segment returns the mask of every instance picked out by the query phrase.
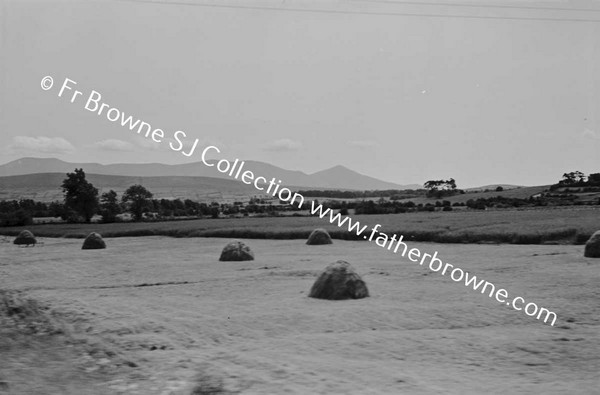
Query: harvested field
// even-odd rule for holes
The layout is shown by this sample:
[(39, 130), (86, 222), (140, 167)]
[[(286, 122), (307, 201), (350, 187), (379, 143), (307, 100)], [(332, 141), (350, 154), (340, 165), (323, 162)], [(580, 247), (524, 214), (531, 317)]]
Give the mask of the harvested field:
[[(45, 307), (44, 315), (52, 318), (52, 325), (63, 328), (63, 334), (45, 334), (38, 339), (66, 336), (73, 347), (66, 349), (59, 343), (44, 343), (43, 357), (59, 350), (73, 350), (74, 359), (63, 356), (47, 366), (36, 364), (37, 356), (25, 343), (15, 344), (0, 362), (0, 381), (18, 393), (73, 394), (191, 394), (214, 389), (213, 393), (304, 393), (517, 394), (589, 394), (597, 391), (600, 354), (599, 261), (584, 258), (582, 245), (521, 246), (410, 244), (424, 252), (438, 251), (440, 258), (527, 299), (556, 312), (558, 319), (554, 327), (512, 309), (488, 297), (370, 243), (340, 241), (323, 250), (305, 245), (303, 240), (252, 240), (256, 261), (218, 262), (223, 240), (199, 238), (189, 240), (160, 237), (107, 239), (110, 249), (81, 251), (81, 240), (43, 239), (44, 245), (25, 249), (6, 242), (0, 244), (0, 288)], [(326, 264), (339, 259), (349, 261), (369, 286), (370, 297), (358, 300), (330, 301), (306, 297), (317, 275)], [(64, 377), (61, 388), (51, 385), (55, 369)], [(81, 392), (81, 380), (90, 380), (86, 392)]]

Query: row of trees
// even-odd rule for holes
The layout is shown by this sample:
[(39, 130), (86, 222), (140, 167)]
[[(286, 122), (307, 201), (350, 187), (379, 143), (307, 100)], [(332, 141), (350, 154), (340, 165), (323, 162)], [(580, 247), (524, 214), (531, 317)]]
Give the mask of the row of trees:
[(402, 199), (419, 197), (424, 195), (425, 191), (420, 189), (416, 190), (411, 189), (401, 190), (394, 189), (386, 190), (367, 190), (363, 191), (349, 190), (312, 190), (299, 190), (298, 193), (305, 197), (324, 198), (351, 199), (369, 198), (378, 197), (386, 197), (392, 200), (397, 200)]
[(438, 198), (449, 196), (465, 192), (457, 187), (455, 179), (451, 178), (447, 180), (430, 180), (423, 184), (423, 189), (416, 189), (398, 190), (394, 189), (388, 190), (368, 190), (364, 191), (332, 190), (299, 190), (298, 193), (306, 197), (318, 197), (344, 199), (363, 199), (375, 197), (388, 198), (391, 200), (396, 200), (421, 197), (424, 196)]
[[(287, 205), (271, 205), (270, 201), (254, 198), (247, 204), (236, 202), (232, 205), (220, 204), (216, 202), (209, 204), (195, 202), (189, 199), (182, 200), (154, 199), (153, 194), (141, 185), (131, 185), (120, 198), (114, 190), (99, 195), (99, 191), (87, 180), (83, 169), (75, 169), (74, 173), (68, 173), (62, 184), (64, 202), (41, 203), (28, 199), (8, 201), (0, 201), (0, 225), (24, 225), (30, 223), (33, 217), (60, 217), (69, 222), (90, 222), (94, 214), (100, 214), (104, 222), (115, 222), (121, 213), (130, 212), (134, 220), (141, 220), (146, 212), (156, 213), (160, 217), (199, 216), (210, 216), (217, 219), (221, 212), (225, 215), (254, 214), (276, 215), (279, 210), (298, 210), (298, 208)], [(586, 177), (582, 172), (577, 171), (563, 174), (563, 179), (551, 187), (551, 191), (561, 188), (559, 195), (546, 193), (534, 198), (523, 199), (509, 198), (499, 196), (486, 199), (471, 199), (465, 203), (451, 203), (446, 200), (423, 204), (397, 201), (401, 199), (423, 196), (423, 190), (409, 191), (390, 190), (386, 191), (321, 191), (307, 190), (298, 192), (304, 195), (322, 194), (337, 198), (349, 196), (353, 199), (370, 195), (382, 195), (379, 200), (346, 201), (332, 200), (324, 201), (323, 206), (346, 213), (353, 208), (356, 214), (381, 214), (441, 210), (449, 211), (454, 206), (466, 206), (472, 209), (484, 209), (488, 207), (502, 208), (544, 205), (595, 204), (595, 202), (579, 202), (574, 195), (565, 195), (571, 187), (587, 190), (600, 190), (600, 173), (593, 173)], [(447, 180), (429, 180), (424, 185), (428, 196), (439, 198), (465, 192), (457, 188), (455, 179)], [(499, 192), (503, 189), (499, 187), (495, 190)]]
[(578, 171), (573, 171), (575, 172), (564, 173), (561, 180), (556, 184), (551, 187), (551, 191), (561, 187), (600, 187), (600, 173), (593, 173), (587, 176), (582, 172)]
[[(34, 201), (30, 199), (22, 199), (20, 200), (0, 201), (0, 226), (22, 226), (31, 224), (34, 217), (59, 217), (68, 222), (76, 222), (84, 220), (83, 216), (77, 213), (72, 209), (65, 206), (64, 202), (58, 201), (47, 203)], [(192, 201), (188, 199), (184, 200), (178, 199), (173, 200), (167, 199), (152, 199), (147, 202), (146, 209), (142, 209), (142, 216), (145, 211), (157, 213), (161, 217), (204, 216), (218, 217), (220, 212), (231, 214), (239, 212), (241, 210), (221, 205), (215, 202), (209, 205)], [(117, 220), (119, 214), (130, 211), (130, 206), (121, 201), (114, 190), (100, 196), (98, 208), (95, 213), (101, 214), (104, 222), (113, 222)], [(262, 207), (249, 205), (247, 209), (258, 213), (269, 212)]]
[[(99, 212), (102, 216), (105, 222), (115, 222), (117, 215), (122, 212), (122, 207), (119, 203), (116, 192), (114, 190), (104, 193), (99, 197), (98, 189), (93, 186), (85, 177), (85, 172), (81, 169), (75, 169), (74, 173), (67, 173), (67, 177), (62, 184), (62, 189), (65, 197), (64, 202), (64, 206), (67, 211), (66, 215), (69, 220), (73, 220), (78, 216), (82, 217), (85, 222), (89, 223), (94, 215)], [(122, 197), (121, 202), (127, 206), (132, 215), (135, 220), (141, 220), (144, 212), (147, 208), (150, 200), (154, 195), (141, 185), (132, 185), (125, 192)]]
[(439, 199), (443, 197), (452, 196), (458, 193), (463, 193), (465, 192), (457, 188), (456, 181), (452, 178), (446, 180), (430, 180), (425, 183), (424, 187), (427, 191), (426, 196), (435, 198)]
[(452, 178), (445, 180), (430, 180), (424, 183), (423, 189), (411, 190), (413, 189), (403, 190), (378, 190), (356, 191), (324, 190), (301, 190), (297, 192), (306, 197), (319, 197), (345, 199), (355, 199), (375, 197), (388, 198), (391, 200), (396, 200), (426, 196), (429, 197), (441, 198), (446, 196), (450, 196), (465, 192), (457, 188), (456, 181)]
[[(320, 203), (324, 208), (329, 208), (332, 210), (338, 210), (343, 215), (348, 215), (349, 209), (353, 209), (355, 214), (391, 214), (411, 212), (430, 211), (434, 211), (438, 208), (444, 211), (451, 211), (451, 202), (446, 200), (423, 204), (421, 203), (417, 204), (411, 201), (401, 202), (394, 200), (388, 200), (381, 198), (376, 201), (371, 200), (353, 201), (342, 201), (334, 200), (325, 201)], [(316, 200), (315, 204), (319, 204)]]
[(90, 222), (94, 214), (99, 213), (102, 217), (103, 222), (115, 222), (120, 214), (126, 211), (130, 212), (134, 220), (138, 221), (143, 218), (144, 213), (149, 212), (156, 213), (161, 217), (184, 216), (209, 216), (217, 218), (221, 212), (226, 215), (245, 214), (274, 214), (276, 207), (266, 203), (261, 199), (252, 199), (249, 204), (244, 207), (242, 202), (236, 202), (232, 205), (221, 205), (216, 202), (210, 204), (195, 202), (189, 199), (181, 200), (153, 199), (153, 194), (141, 185), (133, 185), (128, 188), (120, 199), (115, 191), (111, 190), (98, 197), (98, 191), (85, 177), (85, 172), (81, 169), (75, 169), (75, 173), (69, 173), (61, 185), (65, 196), (64, 203), (64, 211), (61, 217), (71, 222), (77, 222), (79, 218), (86, 222)]
[(100, 195), (97, 188), (87, 180), (83, 169), (76, 169), (72, 174), (68, 172), (61, 185), (65, 200), (48, 203), (39, 202), (29, 199), (6, 201), (0, 201), (0, 226), (19, 226), (32, 224), (34, 217), (59, 217), (68, 222), (91, 222), (94, 215), (101, 214), (103, 222), (114, 222), (119, 219), (119, 215), (127, 212), (131, 213), (133, 220), (140, 221), (148, 211), (156, 218), (175, 217), (200, 217), (209, 216), (217, 219), (221, 213), (225, 215), (246, 215), (253, 214), (276, 215), (279, 209), (295, 209), (286, 203), (285, 206), (272, 204), (272, 200), (266, 200), (259, 198), (254, 198), (246, 205), (242, 202), (235, 202), (231, 205), (214, 202), (210, 204), (196, 202), (189, 199), (154, 199), (153, 194), (141, 185), (131, 185), (120, 198), (113, 189)]
[(0, 201), (0, 214), (5, 214), (16, 213), (20, 211), (30, 214), (36, 217), (49, 217), (51, 216), (56, 217), (61, 216), (63, 208), (63, 204), (59, 202), (54, 202), (47, 204), (47, 203), (35, 201), (31, 199), (21, 199), (19, 200), (4, 200)]

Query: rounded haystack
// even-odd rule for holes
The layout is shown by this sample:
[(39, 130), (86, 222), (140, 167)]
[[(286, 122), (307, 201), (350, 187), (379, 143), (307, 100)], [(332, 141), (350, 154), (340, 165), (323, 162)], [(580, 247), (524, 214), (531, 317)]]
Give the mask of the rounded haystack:
[(83, 249), (105, 249), (106, 245), (100, 234), (95, 232), (91, 232), (86, 238), (83, 243), (82, 248)]
[(600, 230), (595, 232), (585, 244), (584, 255), (585, 257), (594, 258), (600, 258)]
[(14, 239), (14, 244), (19, 245), (35, 245), (36, 243), (36, 239), (32, 232), (28, 230), (24, 230), (19, 233), (19, 235)]
[(332, 244), (332, 240), (328, 232), (324, 229), (319, 228), (312, 231), (306, 243), (306, 244), (311, 245), (321, 245)]
[(310, 290), (309, 297), (332, 300), (353, 299), (358, 299), (368, 297), (369, 293), (365, 283), (348, 262), (339, 259), (338, 261), (327, 266), (317, 279)]
[(219, 259), (221, 261), (243, 261), (254, 260), (254, 254), (251, 250), (247, 245), (240, 241), (234, 241), (227, 244), (223, 249), (221, 255)]

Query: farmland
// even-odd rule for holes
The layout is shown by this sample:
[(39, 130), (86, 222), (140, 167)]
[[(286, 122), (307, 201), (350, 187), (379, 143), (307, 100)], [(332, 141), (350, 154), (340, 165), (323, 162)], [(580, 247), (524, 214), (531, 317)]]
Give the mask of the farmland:
[[(565, 394), (591, 394), (597, 390), (600, 348), (597, 290), (600, 274), (592, 259), (583, 258), (580, 245), (436, 245), (441, 258), (531, 301), (558, 314), (555, 327), (538, 320), (376, 246), (340, 240), (329, 246), (306, 246), (302, 240), (244, 240), (257, 255), (253, 262), (218, 262), (218, 256), (226, 240), (205, 238), (183, 239), (160, 237), (106, 238), (106, 250), (81, 250), (81, 239), (48, 239), (36, 248), (20, 248), (9, 243), (0, 243), (0, 315), (1, 329), (0, 388), (16, 394), (98, 395), (103, 394), (151, 395), (236, 394), (362, 394), (366, 393), (413, 394)], [(371, 296), (361, 300), (331, 301), (307, 298), (308, 291), (323, 266), (340, 258), (350, 262), (367, 283)], [(433, 245), (414, 243), (420, 250), (431, 252)]]
[[(449, 212), (428, 212), (382, 215), (361, 215), (351, 216), (352, 220), (371, 227), (378, 223), (382, 225), (380, 231), (389, 234), (395, 233), (413, 241), (428, 241), (448, 243), (479, 243), (483, 242), (521, 244), (561, 243), (566, 244), (579, 244), (585, 242), (590, 235), (600, 227), (600, 206), (581, 206), (517, 210), (513, 209), (476, 211), (460, 210)], [(39, 237), (54, 237), (82, 238), (94, 230), (106, 237), (143, 236), (159, 235), (177, 237), (230, 237), (268, 239), (303, 239), (316, 227), (322, 227), (331, 232), (333, 239), (363, 239), (359, 236), (318, 217), (246, 217), (241, 218), (206, 219), (178, 221), (99, 224), (53, 224), (33, 225), (26, 227)], [(16, 235), (22, 229), (18, 227), (0, 227), (0, 235)]]

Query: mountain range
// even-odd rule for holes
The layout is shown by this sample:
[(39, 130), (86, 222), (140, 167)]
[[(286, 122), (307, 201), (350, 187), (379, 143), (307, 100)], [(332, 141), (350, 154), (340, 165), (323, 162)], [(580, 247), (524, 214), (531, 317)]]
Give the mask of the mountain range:
[[(177, 177), (181, 180), (185, 177), (205, 177), (234, 180), (229, 176), (216, 170), (216, 166), (210, 167), (200, 162), (172, 165), (156, 163), (145, 163), (141, 164), (133, 163), (108, 164), (90, 163), (72, 163), (53, 158), (36, 158), (26, 157), (0, 165), (0, 177), (28, 175), (39, 173), (62, 173), (73, 172), (75, 168), (81, 168), (88, 174), (106, 175), (126, 177)], [(310, 174), (299, 171), (287, 170), (267, 163), (256, 161), (246, 161), (244, 169), (253, 171), (256, 176), (262, 176), (268, 179), (275, 178), (282, 181), (282, 185), (298, 188), (311, 189), (375, 190), (396, 189), (400, 190), (421, 188), (418, 184), (402, 185), (384, 181), (358, 173), (343, 166), (337, 166)]]

